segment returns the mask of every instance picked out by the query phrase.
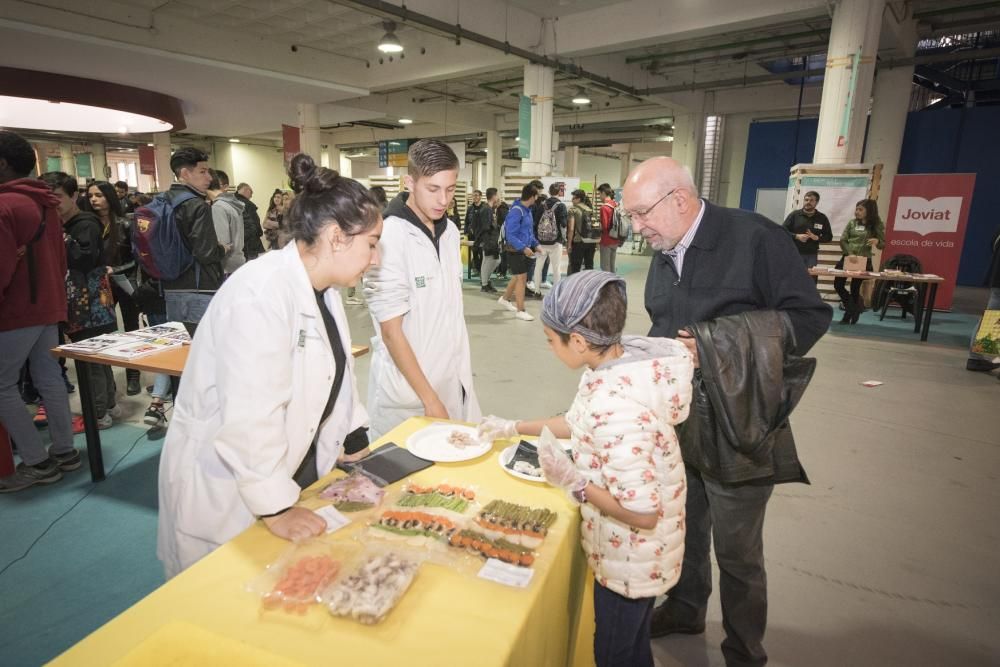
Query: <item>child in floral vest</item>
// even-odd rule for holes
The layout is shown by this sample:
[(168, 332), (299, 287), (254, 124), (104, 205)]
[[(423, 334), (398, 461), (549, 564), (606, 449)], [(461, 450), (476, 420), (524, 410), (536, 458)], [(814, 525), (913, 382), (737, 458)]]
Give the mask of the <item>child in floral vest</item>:
[[(595, 578), (594, 603), (596, 626), (594, 646), (597, 667), (613, 665), (653, 666), (649, 628), (655, 597), (669, 590), (679, 579), (684, 550), (686, 485), (684, 468), (674, 426), (686, 419), (692, 391), (693, 362), (685, 346), (672, 339), (622, 336), (627, 308), (625, 282), (609, 272), (587, 271), (562, 279), (544, 299), (541, 317), (548, 342), (556, 356), (570, 368), (586, 367), (571, 407), (564, 416), (520, 422), (488, 417), (478, 426), (482, 440), (541, 434), (538, 457), (548, 483), (564, 488), (581, 507), (582, 545)], [(558, 437), (572, 439), (572, 459), (566, 456), (554, 439)]]

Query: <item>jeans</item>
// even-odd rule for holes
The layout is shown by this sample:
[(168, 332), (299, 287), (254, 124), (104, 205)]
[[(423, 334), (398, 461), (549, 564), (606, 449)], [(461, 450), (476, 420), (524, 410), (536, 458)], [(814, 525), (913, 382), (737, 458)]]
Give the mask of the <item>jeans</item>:
[(600, 270), (615, 273), (615, 265), (616, 255), (618, 247), (601, 245), (600, 248)]
[(59, 343), (57, 325), (28, 327), (0, 332), (0, 404), (0, 420), (17, 446), (23, 462), (28, 465), (37, 465), (49, 457), (30, 415), (26, 410), (18, 389), (18, 378), (25, 361), (30, 361), (33, 382), (43, 400), (47, 413), (53, 453), (67, 453), (73, 450), (73, 437), (68, 396), (59, 364), (49, 351)]
[(597, 667), (653, 667), (653, 662), (650, 640), (650, 626), (655, 597), (633, 599), (627, 598), (603, 586), (595, 580), (594, 585), (594, 611), (595, 615), (594, 658)]
[(186, 291), (165, 291), (166, 313), (167, 321), (175, 321), (183, 323), (192, 337), (195, 333), (197, 324), (204, 315), (214, 293), (209, 293)]
[(766, 626), (767, 596), (762, 533), (767, 503), (773, 490), (773, 484), (727, 486), (703, 476), (690, 466), (687, 470), (687, 484), (685, 552), (680, 580), (669, 592), (667, 602), (676, 617), (689, 622), (703, 621), (712, 588), (712, 574), (710, 551), (713, 539), (720, 573), (720, 597), (726, 638), (721, 644), (727, 667), (764, 665), (768, 659), (762, 644)]
[(532, 277), (537, 287), (540, 288), (544, 278), (544, 268), (551, 260), (552, 272), (552, 283), (555, 284), (559, 281), (561, 274), (561, 263), (563, 248), (562, 244), (558, 243), (555, 244), (539, 246), (540, 251), (545, 255), (546, 259), (544, 263), (540, 261), (536, 263), (534, 272)]
[(594, 256), (597, 248), (597, 244), (591, 243), (587, 243), (580, 241), (575, 241), (571, 248), (569, 256), (569, 266), (568, 275), (574, 274), (582, 269), (591, 270), (594, 268)]
[(485, 287), (486, 285), (490, 284), (490, 278), (494, 271), (500, 263), (500, 257), (496, 256), (484, 255), (480, 269), (480, 273), (481, 285)]
[[(154, 377), (153, 389), (151, 393), (152, 398), (162, 400), (170, 393), (171, 385), (171, 376), (157, 372)], [(147, 316), (150, 326), (156, 325), (165, 324), (168, 320), (166, 314), (154, 313), (149, 313)]]
[[(981, 318), (976, 327), (970, 340), (970, 345), (969, 360), (974, 361), (980, 361), (986, 363), (991, 363), (1000, 355), (976, 352), (971, 351), (972, 342), (974, 342), (976, 333), (977, 333), (982, 323)], [(1000, 310), (1000, 288), (993, 287), (990, 291), (990, 298), (985, 310)]]

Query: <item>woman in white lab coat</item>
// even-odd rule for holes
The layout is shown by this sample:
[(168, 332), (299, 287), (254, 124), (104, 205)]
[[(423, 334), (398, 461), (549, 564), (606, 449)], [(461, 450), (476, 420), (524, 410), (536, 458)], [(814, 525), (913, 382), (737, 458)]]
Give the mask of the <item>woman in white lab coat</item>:
[(350, 334), (338, 288), (354, 286), (364, 271), (378, 263), (377, 247), (382, 226), (379, 207), (360, 184), (314, 164), (310, 157), (298, 154), (291, 163), (290, 176), (297, 196), (286, 216), (295, 240), (280, 251), (266, 254), (236, 271), (214, 296), (194, 338), (160, 461), (158, 555), (169, 579), (261, 519), (274, 534), (290, 540), (321, 534), (326, 522), (311, 510), (295, 507), (302, 488), (329, 472), (341, 457), (359, 458), (367, 453), (367, 415), (356, 388)]

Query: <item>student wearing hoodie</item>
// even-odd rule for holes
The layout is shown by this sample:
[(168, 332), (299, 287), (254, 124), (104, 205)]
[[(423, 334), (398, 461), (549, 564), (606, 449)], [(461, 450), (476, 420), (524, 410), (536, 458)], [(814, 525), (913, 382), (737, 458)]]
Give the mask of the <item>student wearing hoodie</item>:
[(245, 232), (243, 214), (245, 206), (236, 196), (228, 191), (229, 179), (227, 174), (220, 170), (209, 170), (212, 176), (206, 194), (211, 206), (212, 217), (217, 238), (225, 253), (222, 261), (223, 273), (227, 277), (246, 262), (243, 251)]
[[(0, 131), (0, 351), (0, 422), (17, 443), (22, 461), (13, 475), (0, 479), (0, 493), (17, 491), (34, 485), (57, 482), (64, 472), (81, 467), (81, 457), (74, 447), (68, 396), (59, 366), (48, 350), (58, 345), (58, 325), (67, 315), (65, 276), (67, 268), (62, 226), (57, 210), (58, 201), (45, 183), (27, 177), (35, 165), (35, 154), (29, 143), (14, 132)], [(19, 372), (26, 361), (30, 361), (33, 380), (47, 407), (51, 446), (47, 451), (22, 402), (17, 386)]]
[(473, 384), (469, 340), (463, 312), (462, 290), (463, 270), (458, 229), (445, 215), (454, 194), (459, 168), (458, 156), (445, 143), (437, 140), (419, 140), (410, 147), (404, 192), (391, 201), (385, 211), (380, 247), (383, 261), (364, 276), (364, 293), (375, 329), (367, 405), (371, 420), (371, 439), (375, 440), (409, 417), (421, 415), (463, 421), (479, 420), (480, 412)]
[(579, 189), (572, 192), (572, 205), (569, 211), (569, 217), (567, 235), (567, 250), (569, 257), (569, 265), (568, 274), (578, 273), (581, 269), (591, 270), (594, 268), (594, 257), (601, 233), (599, 220), (594, 221), (594, 213), (591, 202), (585, 191)]
[[(554, 354), (571, 369), (586, 367), (573, 402), (565, 415), (520, 422), (488, 417), (479, 425), (480, 440), (510, 439), (522, 435), (539, 435), (539, 460), (547, 482), (563, 489), (580, 505), (582, 546), (595, 579), (594, 590), (595, 632), (594, 655), (597, 666), (652, 667), (650, 629), (654, 600), (678, 582), (684, 553), (686, 483), (684, 466), (674, 426), (686, 419), (692, 394), (693, 360), (685, 345), (673, 339), (622, 336), (627, 310), (625, 281), (609, 272), (586, 271), (562, 279), (544, 299), (541, 314), (545, 335)], [(554, 438), (570, 438), (572, 459), (568, 458)]]

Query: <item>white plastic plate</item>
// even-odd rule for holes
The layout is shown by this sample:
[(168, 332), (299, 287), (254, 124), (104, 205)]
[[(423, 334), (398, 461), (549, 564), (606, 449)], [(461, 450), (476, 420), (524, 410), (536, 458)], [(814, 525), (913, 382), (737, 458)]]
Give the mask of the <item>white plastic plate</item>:
[[(427, 460), (438, 462), (456, 462), (469, 460), (477, 458), (492, 450), (492, 442), (479, 443), (476, 428), (462, 425), (446, 424), (435, 424), (424, 428), (407, 438), (406, 447), (414, 455)], [(449, 436), (456, 431), (469, 435), (476, 443), (463, 448), (448, 443)]]

